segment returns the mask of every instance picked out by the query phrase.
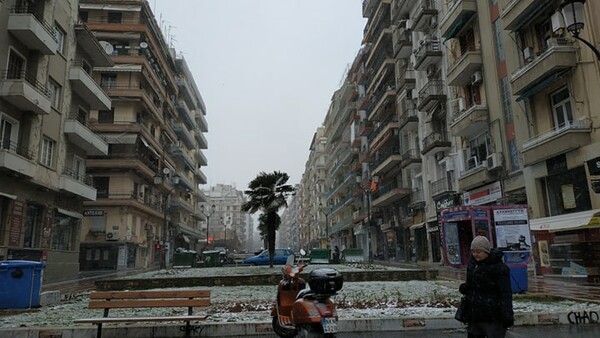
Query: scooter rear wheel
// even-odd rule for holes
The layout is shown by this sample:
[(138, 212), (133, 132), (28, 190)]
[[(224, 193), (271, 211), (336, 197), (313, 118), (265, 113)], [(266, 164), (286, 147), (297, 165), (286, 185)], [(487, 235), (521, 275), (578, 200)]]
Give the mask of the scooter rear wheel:
[(293, 330), (282, 327), (279, 325), (279, 321), (277, 317), (278, 316), (274, 316), (272, 322), (272, 326), (274, 331), (276, 335), (282, 338), (292, 338), (296, 337), (297, 333), (297, 330)]

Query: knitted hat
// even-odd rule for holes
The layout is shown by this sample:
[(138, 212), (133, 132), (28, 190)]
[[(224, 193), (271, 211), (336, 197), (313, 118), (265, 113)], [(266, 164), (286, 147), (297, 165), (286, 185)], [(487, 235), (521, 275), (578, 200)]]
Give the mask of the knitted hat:
[(492, 246), (490, 242), (486, 237), (482, 236), (476, 236), (473, 240), (471, 244), (471, 250), (480, 250), (489, 254), (491, 252)]

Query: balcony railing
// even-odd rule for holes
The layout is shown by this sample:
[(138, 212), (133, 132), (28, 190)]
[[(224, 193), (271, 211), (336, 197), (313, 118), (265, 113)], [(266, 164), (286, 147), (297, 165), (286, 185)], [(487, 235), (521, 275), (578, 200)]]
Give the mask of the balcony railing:
[(16, 70), (12, 70), (2, 70), (2, 80), (23, 80), (28, 83), (32, 86), (42, 94), (50, 99), (50, 92), (43, 83), (39, 82), (36, 78), (34, 74), (29, 73), (25, 71)]
[(567, 121), (565, 124), (556, 127), (550, 130), (540, 134), (536, 137), (532, 138), (523, 144), (523, 150), (534, 147), (546, 141), (556, 135), (572, 130), (589, 130), (591, 127), (591, 121), (586, 119), (584, 120)]
[(56, 36), (55, 30), (53, 26), (44, 19), (42, 14), (36, 11), (29, 6), (25, 5), (17, 6), (11, 8), (10, 13), (19, 14), (31, 14), (42, 26), (47, 33), (49, 33), (52, 38), (55, 42), (58, 42)]
[(71, 178), (74, 180), (86, 185), (91, 186), (93, 181), (91, 177), (83, 173), (76, 171), (71, 168), (67, 167), (63, 168), (62, 174)]
[(19, 145), (15, 142), (11, 141), (4, 141), (0, 139), (0, 150), (5, 150), (12, 153), (16, 154), (20, 156), (28, 159), (31, 160), (34, 158), (35, 153), (29, 149), (25, 147)]
[(437, 180), (433, 182), (431, 182), (431, 191), (432, 195), (437, 195), (445, 192), (454, 191), (453, 189), (452, 182), (452, 176), (448, 177), (445, 177)]

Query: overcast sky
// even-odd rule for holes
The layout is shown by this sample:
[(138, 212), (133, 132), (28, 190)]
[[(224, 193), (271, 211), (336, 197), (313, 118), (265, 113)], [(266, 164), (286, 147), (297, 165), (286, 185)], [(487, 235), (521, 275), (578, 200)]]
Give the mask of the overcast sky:
[(202, 168), (208, 179), (208, 184), (201, 188), (206, 189), (219, 183), (236, 185), (239, 190), (245, 190), (249, 182), (261, 171), (271, 172), (277, 170), (289, 173), (291, 185), (300, 182), (308, 156), (311, 138), (324, 119), (333, 93), (339, 87), (345, 71), (361, 46), (362, 34), (366, 20), (362, 18), (361, 0), (149, 0), (159, 23), (172, 38), (173, 45), (186, 59), (207, 107), (208, 134), (207, 167)]

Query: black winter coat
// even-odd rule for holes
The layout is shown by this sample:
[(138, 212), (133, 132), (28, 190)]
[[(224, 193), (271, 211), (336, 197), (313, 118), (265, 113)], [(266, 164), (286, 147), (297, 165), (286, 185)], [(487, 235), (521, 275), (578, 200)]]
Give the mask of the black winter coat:
[(461, 285), (460, 292), (465, 294), (468, 302), (468, 313), (469, 323), (480, 322), (498, 322), (507, 327), (512, 326), (514, 322), (514, 316), (512, 304), (512, 294), (509, 269), (502, 261), (503, 252), (493, 249), (488, 258), (478, 263), (471, 255), (467, 268), (467, 280), (465, 284)]

